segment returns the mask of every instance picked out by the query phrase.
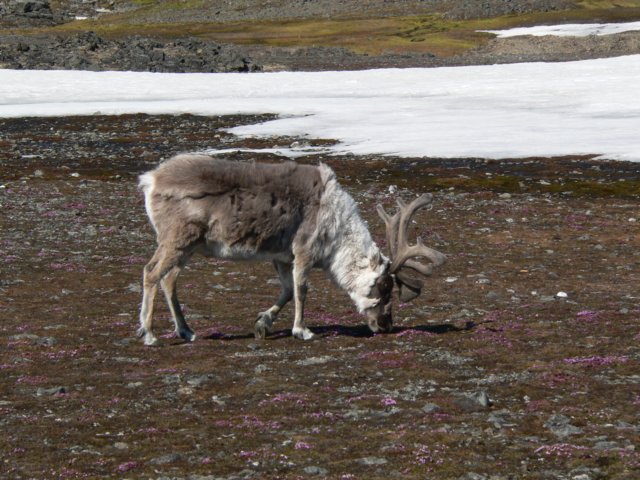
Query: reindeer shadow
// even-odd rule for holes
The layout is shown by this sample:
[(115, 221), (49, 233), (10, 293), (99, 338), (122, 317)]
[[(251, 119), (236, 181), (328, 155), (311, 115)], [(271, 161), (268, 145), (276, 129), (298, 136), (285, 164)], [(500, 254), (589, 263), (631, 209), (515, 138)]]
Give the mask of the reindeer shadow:
[(215, 332), (208, 335), (202, 336), (201, 338), (208, 340), (233, 341), (237, 340), (241, 340), (254, 339), (255, 337), (253, 333), (239, 334), (227, 334), (219, 332)]
[[(468, 322), (462, 327), (450, 324), (428, 325), (420, 325), (408, 327), (404, 326), (394, 326), (391, 332), (386, 333), (381, 335), (405, 335), (413, 332), (417, 333), (442, 334), (465, 331), (473, 329), (476, 325), (472, 322)], [(365, 325), (347, 326), (338, 324), (318, 327), (309, 327), (313, 332), (320, 337), (335, 336), (342, 336), (358, 338), (366, 338), (375, 336), (381, 334), (375, 334)]]
[[(363, 338), (369, 338), (379, 334), (373, 334), (366, 324), (356, 325), (350, 325), (332, 324), (334, 325), (316, 326), (309, 327), (312, 332), (318, 337), (322, 338), (336, 336), (340, 337)], [(412, 326), (408, 327), (404, 326), (394, 326), (391, 332), (384, 335), (405, 335), (413, 333), (421, 333), (434, 334), (438, 335), (472, 330), (477, 326), (474, 322), (469, 321), (463, 326), (458, 326), (450, 324), (422, 325)], [(201, 338), (209, 340), (230, 341), (246, 340), (255, 338), (252, 333), (240, 334), (228, 334), (216, 332), (202, 337)], [(292, 333), (291, 329), (275, 330), (266, 337), (271, 341), (284, 339), (292, 337)]]
[(442, 334), (467, 331), (473, 330), (478, 325), (472, 321), (467, 321), (464, 326), (458, 326), (451, 324), (424, 325), (420, 325), (409, 327), (405, 327), (399, 326), (394, 328), (391, 334), (401, 334), (405, 332), (430, 333), (431, 334)]

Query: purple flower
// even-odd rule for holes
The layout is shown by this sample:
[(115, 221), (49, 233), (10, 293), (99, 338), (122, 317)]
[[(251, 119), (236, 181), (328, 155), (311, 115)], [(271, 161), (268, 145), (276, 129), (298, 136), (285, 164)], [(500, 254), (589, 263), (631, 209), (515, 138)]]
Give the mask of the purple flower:
[(386, 397), (381, 400), (381, 404), (384, 406), (392, 406), (397, 404), (397, 403), (395, 399), (391, 397)]
[(541, 454), (547, 456), (569, 457), (573, 456), (576, 452), (588, 450), (586, 447), (562, 443), (560, 444), (544, 445), (536, 449), (535, 452), (537, 454)]
[(575, 357), (563, 359), (564, 363), (575, 365), (592, 366), (603, 366), (622, 363), (626, 363), (628, 361), (628, 357), (624, 356), (594, 356), (590, 357)]
[(121, 464), (117, 467), (116, 471), (119, 473), (124, 473), (129, 471), (139, 466), (138, 462), (134, 461), (130, 461)]

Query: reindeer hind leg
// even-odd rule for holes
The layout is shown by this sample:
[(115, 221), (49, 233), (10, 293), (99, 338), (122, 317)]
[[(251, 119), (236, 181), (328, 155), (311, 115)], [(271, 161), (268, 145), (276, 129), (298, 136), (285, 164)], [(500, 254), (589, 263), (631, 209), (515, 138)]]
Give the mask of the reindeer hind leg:
[(153, 333), (153, 316), (154, 302), (157, 291), (158, 281), (156, 271), (163, 252), (158, 248), (151, 259), (144, 268), (143, 275), (143, 295), (140, 313), (140, 326), (137, 332), (137, 336), (144, 339), (145, 345), (155, 345), (159, 342)]
[(161, 280), (161, 285), (174, 322), (177, 335), (188, 342), (194, 341), (196, 336), (195, 332), (187, 324), (180, 304), (177, 295), (177, 291), (176, 287), (178, 275), (188, 259), (189, 255), (183, 255), (178, 264), (171, 269)]
[[(153, 331), (153, 318), (154, 302), (157, 291), (158, 285), (165, 277), (168, 274), (177, 268), (183, 256), (182, 252), (174, 250), (168, 250), (160, 244), (149, 263), (144, 267), (143, 284), (143, 295), (142, 304), (140, 312), (140, 326), (137, 332), (138, 337), (144, 338), (144, 344), (150, 346), (155, 345), (159, 342)], [(166, 284), (163, 281), (163, 290)], [(175, 288), (175, 277), (174, 282), (173, 288)], [(170, 307), (171, 309), (171, 302), (169, 302)], [(173, 320), (176, 321), (175, 315)], [(180, 310), (179, 303), (178, 310)]]

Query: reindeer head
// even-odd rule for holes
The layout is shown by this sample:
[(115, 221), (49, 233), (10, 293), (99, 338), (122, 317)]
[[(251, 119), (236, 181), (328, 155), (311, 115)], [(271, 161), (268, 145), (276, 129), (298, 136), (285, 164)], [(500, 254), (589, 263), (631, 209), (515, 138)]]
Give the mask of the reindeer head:
[[(380, 276), (373, 289), (372, 294), (381, 299), (379, 304), (368, 312), (370, 328), (374, 331), (390, 331), (392, 327), (391, 306), (391, 296), (394, 283), (399, 287), (399, 297), (402, 302), (409, 302), (415, 298), (421, 293), (424, 283), (424, 277), (430, 276), (434, 267), (442, 265), (446, 260), (446, 256), (440, 252), (424, 245), (419, 237), (415, 245), (409, 245), (407, 238), (407, 230), (412, 217), (416, 211), (430, 204), (432, 200), (432, 195), (424, 194), (407, 205), (401, 199), (396, 200), (400, 209), (392, 216), (388, 215), (381, 205), (376, 206), (378, 213), (385, 223), (387, 242), (391, 258), (391, 262), (384, 274)], [(416, 259), (421, 258), (430, 260), (432, 264), (424, 264)]]

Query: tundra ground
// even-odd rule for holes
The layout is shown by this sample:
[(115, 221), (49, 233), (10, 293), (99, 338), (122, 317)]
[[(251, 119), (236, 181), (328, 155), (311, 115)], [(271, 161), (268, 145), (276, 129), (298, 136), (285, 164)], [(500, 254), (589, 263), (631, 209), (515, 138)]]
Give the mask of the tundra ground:
[[(414, 305), (396, 305), (394, 333), (371, 336), (347, 296), (317, 272), (313, 277), (305, 318), (318, 337), (308, 343), (291, 338), (292, 307), (285, 307), (273, 336), (261, 342), (253, 338), (254, 315), (272, 304), (279, 290), (272, 266), (194, 259), (180, 278), (179, 291), (198, 341), (189, 345), (174, 337), (166, 306), (158, 297), (155, 324), (163, 339), (161, 347), (146, 348), (135, 338), (142, 268), (154, 250), (154, 239), (136, 183), (138, 175), (174, 153), (213, 147), (266, 146), (266, 141), (238, 139), (219, 129), (256, 120), (255, 117), (136, 116), (0, 120), (0, 287), (3, 322), (0, 328), (1, 477), (14, 479), (101, 478), (293, 478), (632, 479), (640, 476), (640, 305), (640, 165), (600, 161), (587, 157), (493, 161), (477, 159), (403, 159), (375, 157), (308, 157), (299, 161), (328, 162), (360, 205), (376, 239), (383, 243), (383, 227), (374, 210), (377, 202), (392, 210), (397, 195), (407, 199), (428, 190), (435, 194), (434, 208), (417, 216), (414, 233), (450, 257)], [(270, 139), (269, 146), (287, 146), (296, 139)]]

